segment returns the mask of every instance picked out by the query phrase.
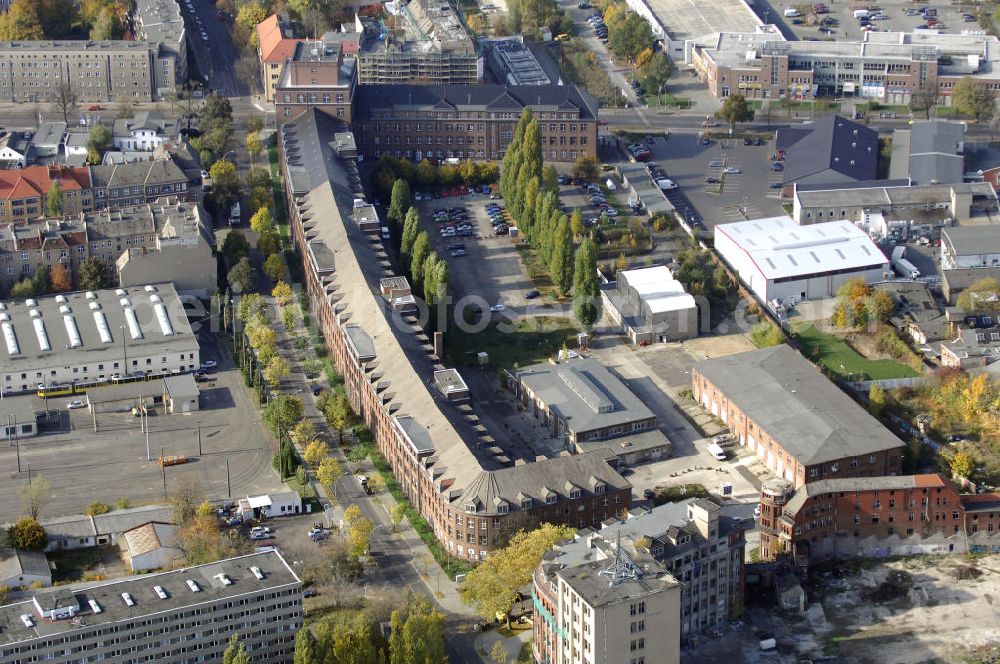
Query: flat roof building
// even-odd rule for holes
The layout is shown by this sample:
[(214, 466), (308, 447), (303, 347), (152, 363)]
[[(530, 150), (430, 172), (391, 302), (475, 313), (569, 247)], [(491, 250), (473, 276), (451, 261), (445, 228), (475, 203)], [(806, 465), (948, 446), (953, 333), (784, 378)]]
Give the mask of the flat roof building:
[(815, 367), (790, 346), (782, 345), (700, 361), (692, 368), (692, 389), (695, 400), (726, 424), (740, 444), (759, 457), (772, 472), (797, 486), (821, 479), (841, 477), (868, 477), (900, 474), (903, 442), (831, 382)]
[[(134, 5), (132, 11), (132, 22), (138, 39), (147, 42), (159, 44), (160, 50), (158, 56), (163, 72), (158, 72), (158, 95), (162, 96), (174, 89), (173, 84), (182, 84), (187, 82), (187, 34), (180, 3), (176, 0), (138, 0)], [(173, 81), (169, 80), (171, 72), (174, 77)]]
[(523, 38), (506, 38), (484, 42), (488, 55), (488, 62), (492, 73), (496, 80), (512, 85), (545, 85), (556, 82), (551, 80), (531, 50), (524, 45)]
[(745, 0), (722, 0), (706, 5), (693, 0), (627, 0), (627, 6), (648, 21), (655, 38), (663, 40), (672, 59), (678, 62), (686, 60), (691, 44), (696, 40), (722, 32), (748, 32), (765, 27), (773, 29), (773, 26), (765, 26), (752, 7), (752, 3)]
[(0, 375), (5, 393), (33, 391), (42, 383), (50, 388), (66, 384), (109, 381), (114, 374), (133, 374), (138, 372), (159, 375), (196, 370), (199, 366), (199, 345), (172, 283), (72, 293), (0, 303), (0, 324), (4, 343), (0, 345)]
[(543, 422), (553, 436), (563, 439), (567, 450), (578, 452), (608, 447), (627, 465), (667, 457), (672, 444), (657, 427), (657, 417), (628, 386), (595, 358), (576, 358), (560, 363), (545, 363), (529, 366), (517, 372), (517, 393), (521, 403), (528, 412)]
[(293, 660), (295, 635), (302, 625), (302, 583), (276, 549), (202, 565), (113, 581), (59, 587), (34, 592), (31, 598), (0, 607), (0, 664), (14, 664), (34, 659), (62, 664), (79, 661), (81, 652), (94, 651), (115, 662), (139, 658), (174, 664), (201, 659), (219, 662), (232, 634), (237, 633), (253, 660), (290, 664)]
[(894, 130), (889, 174), (889, 178), (910, 178), (913, 184), (946, 184), (963, 182), (965, 172), (964, 143), (966, 128), (964, 123), (937, 120), (929, 121), (915, 121), (906, 129)]
[(609, 305), (606, 310), (610, 317), (621, 326), (622, 331), (629, 337), (634, 345), (681, 340), (697, 336), (699, 332), (699, 312), (695, 298), (685, 291), (683, 284), (676, 280), (667, 265), (618, 271), (614, 285), (602, 290), (602, 298)]
[(859, 276), (869, 282), (880, 281), (889, 270), (889, 261), (868, 235), (851, 222), (842, 220), (804, 226), (797, 225), (790, 217), (780, 216), (719, 225), (714, 228), (715, 247), (720, 256), (737, 272), (741, 281), (764, 303), (796, 301), (832, 297), (844, 282)]
[(275, 111), (278, 124), (286, 122), (302, 113), (305, 108), (315, 107), (347, 123), (351, 121), (352, 100), (356, 83), (356, 58), (345, 58), (342, 45), (338, 42), (318, 40), (298, 40), (291, 55), (287, 58), (275, 88)]
[(358, 83), (363, 84), (476, 84), (481, 80), (483, 67), (475, 39), (469, 32), (458, 10), (447, 0), (410, 0), (394, 4), (397, 11), (386, 20), (383, 38), (369, 40), (363, 44), (358, 54)]

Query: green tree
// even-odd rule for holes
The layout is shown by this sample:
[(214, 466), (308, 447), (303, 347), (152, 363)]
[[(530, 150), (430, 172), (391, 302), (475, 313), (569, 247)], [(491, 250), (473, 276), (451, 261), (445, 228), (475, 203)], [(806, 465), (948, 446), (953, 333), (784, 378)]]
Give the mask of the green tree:
[(212, 196), (218, 208), (226, 214), (234, 201), (238, 200), (240, 184), (236, 165), (227, 159), (221, 159), (213, 163), (209, 171), (213, 181), (212, 190)]
[(316, 635), (319, 646), (317, 650), (323, 654), (322, 664), (378, 664), (378, 654), (374, 644), (371, 624), (364, 613), (357, 612), (342, 620), (325, 620), (316, 626)]
[(271, 386), (276, 386), (280, 385), (281, 381), (290, 375), (290, 368), (287, 362), (277, 354), (275, 357), (271, 358), (263, 372), (265, 378)]
[(227, 280), (231, 289), (238, 293), (246, 293), (254, 291), (254, 270), (247, 257), (243, 256), (237, 263), (227, 274)]
[(0, 39), (11, 41), (35, 41), (44, 39), (45, 37), (38, 10), (38, 4), (29, 0), (14, 0), (0, 24)]
[(257, 243), (257, 248), (260, 253), (268, 257), (277, 254), (281, 251), (281, 241), (280, 236), (277, 231), (270, 231), (259, 236)]
[(407, 211), (412, 205), (412, 197), (409, 185), (405, 180), (397, 179), (393, 185), (389, 207), (387, 213), (387, 218), (395, 224), (402, 224)]
[(87, 142), (88, 160), (91, 164), (101, 164), (104, 154), (112, 144), (112, 133), (109, 128), (101, 124), (96, 124), (89, 130)]
[(434, 609), (428, 600), (410, 593), (406, 599), (405, 606), (392, 612), (390, 622), (391, 627), (390, 638), (390, 664), (420, 664), (441, 663), (447, 661), (445, 647), (444, 616)]
[(236, 318), (244, 323), (248, 323), (266, 310), (267, 306), (262, 296), (256, 293), (248, 293), (240, 297), (237, 303), (236, 312)]
[(24, 510), (28, 516), (34, 519), (38, 518), (46, 502), (50, 499), (52, 491), (49, 481), (43, 476), (37, 475), (34, 480), (18, 489), (18, 496), (20, 499)]
[(414, 291), (419, 293), (422, 286), (424, 264), (428, 255), (432, 250), (430, 240), (426, 231), (420, 231), (414, 243), (411, 256), (410, 272), (413, 282), (412, 286)]
[(293, 664), (320, 664), (323, 660), (322, 654), (319, 648), (319, 644), (308, 626), (303, 626), (296, 634), (294, 658)]
[(408, 265), (410, 260), (413, 247), (421, 228), (420, 214), (418, 210), (415, 206), (411, 206), (406, 212), (401, 237), (400, 248), (401, 260), (404, 265)]
[(425, 259), (421, 273), (423, 280), (423, 293), (425, 302), (430, 306), (434, 304), (437, 294), (437, 277), (438, 275), (437, 266), (440, 259), (435, 251), (431, 250)]
[(518, 595), (518, 589), (531, 582), (531, 575), (545, 553), (549, 551), (556, 542), (573, 537), (575, 530), (568, 526), (557, 526), (545, 523), (535, 530), (527, 531), (521, 530), (511, 538), (510, 543), (504, 548), (491, 552), (488, 558), (467, 575), (459, 590), (460, 597), (465, 604), (473, 606), (479, 615), (489, 620), (494, 619), (497, 613), (508, 614)]
[(995, 113), (995, 102), (989, 90), (978, 84), (974, 78), (968, 75), (963, 77), (954, 85), (951, 96), (952, 106), (959, 112), (967, 116), (973, 117), (977, 122), (983, 119), (988, 121)]
[(338, 433), (338, 441), (343, 441), (343, 433), (351, 419), (352, 413), (347, 396), (338, 391), (325, 405), (323, 412), (326, 420), (330, 426), (336, 429)]
[(229, 264), (233, 264), (248, 255), (250, 250), (250, 246), (244, 234), (239, 231), (230, 231), (227, 234), (220, 250)]
[(573, 248), (573, 234), (565, 215), (561, 215), (554, 234), (549, 270), (551, 277), (559, 288), (560, 292), (564, 296), (568, 294), (573, 283), (573, 269), (574, 265)]
[(738, 94), (727, 97), (723, 103), (722, 107), (716, 112), (716, 117), (729, 123), (732, 129), (739, 122), (745, 122), (753, 119), (754, 115), (753, 111), (749, 106), (744, 96)]
[(64, 209), (62, 192), (57, 180), (53, 180), (46, 195), (46, 209), (49, 217), (62, 217)]
[(105, 514), (112, 510), (111, 506), (105, 503), (99, 501), (91, 502), (84, 511), (84, 514), (88, 516), (95, 516)]
[(658, 94), (665, 87), (672, 72), (672, 68), (669, 58), (662, 54), (656, 54), (645, 64), (639, 69), (639, 79), (641, 87), (646, 94)]
[(542, 175), (542, 188), (547, 192), (551, 192), (558, 197), (559, 191), (558, 174), (554, 166), (548, 165), (543, 168)]
[(343, 470), (337, 459), (331, 456), (324, 456), (317, 467), (315, 466), (316, 479), (324, 486), (332, 490), (338, 478), (344, 474)]
[(14, 299), (25, 299), (33, 297), (36, 295), (31, 279), (26, 278), (19, 281), (12, 286), (10, 292), (10, 297)]
[(751, 329), (751, 341), (759, 348), (764, 348), (778, 345), (784, 342), (784, 339), (781, 330), (773, 323), (769, 320), (762, 320)]
[(872, 383), (869, 389), (869, 411), (873, 416), (877, 417), (881, 415), (887, 403), (887, 396), (885, 391), (878, 383)]
[(283, 279), (285, 275), (285, 265), (281, 255), (277, 253), (273, 253), (267, 257), (264, 263), (263, 268), (264, 273), (270, 278), (273, 283), (277, 283)]
[(575, 256), (573, 296), (574, 312), (578, 321), (583, 328), (590, 328), (597, 320), (599, 311), (599, 288), (597, 274), (597, 252), (592, 239), (586, 238), (578, 249)]
[(975, 281), (962, 291), (957, 300), (957, 306), (970, 313), (975, 312), (993, 312), (1000, 311), (1000, 280), (990, 277)]
[(43, 295), (49, 293), (51, 289), (51, 281), (49, 273), (44, 267), (40, 266), (35, 270), (32, 279), (32, 284), (36, 295)]
[(864, 306), (868, 322), (886, 322), (891, 317), (895, 310), (895, 305), (891, 296), (886, 290), (876, 289), (864, 300)]
[(233, 633), (230, 639), (229, 644), (223, 654), (223, 664), (250, 664), (250, 657), (244, 645), (240, 642), (238, 634)]
[(579, 156), (574, 163), (573, 172), (574, 176), (590, 181), (596, 180), (600, 174), (597, 160), (591, 156)]
[(582, 213), (580, 208), (574, 208), (570, 218), (570, 228), (574, 237), (580, 237), (584, 234), (585, 230)]
[(653, 36), (649, 24), (644, 18), (633, 12), (627, 12), (624, 17), (608, 22), (608, 48), (618, 56), (633, 60), (644, 50), (653, 46)]
[(81, 265), (79, 270), (78, 283), (80, 288), (86, 290), (98, 290), (107, 287), (107, 268), (101, 261), (96, 258), (92, 257), (85, 260)]
[(975, 462), (972, 456), (968, 452), (960, 451), (953, 456), (950, 462), (950, 468), (953, 475), (957, 477), (970, 478), (974, 472), (975, 466)]
[(264, 424), (273, 435), (280, 440), (291, 432), (296, 423), (303, 418), (303, 405), (301, 400), (295, 397), (286, 395), (280, 395), (273, 398), (264, 408), (261, 415)]
[(10, 544), (16, 549), (42, 551), (47, 545), (47, 535), (44, 528), (34, 517), (25, 516), (18, 519), (13, 525), (8, 528), (8, 536)]

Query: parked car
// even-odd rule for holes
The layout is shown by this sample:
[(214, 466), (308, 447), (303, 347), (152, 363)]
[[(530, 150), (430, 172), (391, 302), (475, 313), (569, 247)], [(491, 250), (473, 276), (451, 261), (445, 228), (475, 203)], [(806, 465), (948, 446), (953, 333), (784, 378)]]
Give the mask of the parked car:
[(769, 169), (773, 172), (780, 172), (784, 170), (784, 165), (780, 162), (772, 162)]
[(495, 313), (498, 312), (503, 312), (505, 309), (505, 305), (501, 304), (503, 303), (499, 303), (490, 307), (490, 311)]
[(541, 293), (537, 290), (529, 290), (525, 295), (526, 300), (527, 299), (534, 299), (539, 297)]
[(85, 404), (83, 400), (77, 399), (70, 401), (67, 405), (67, 409), (77, 409), (84, 408)]
[(706, 184), (716, 184), (721, 182), (720, 178), (714, 176), (710, 176), (705, 179)]
[(209, 359), (202, 362), (201, 365), (201, 369), (206, 370), (217, 368), (217, 361)]
[(739, 168), (735, 167), (726, 167), (723, 172), (726, 174), (739, 174), (742, 172)]

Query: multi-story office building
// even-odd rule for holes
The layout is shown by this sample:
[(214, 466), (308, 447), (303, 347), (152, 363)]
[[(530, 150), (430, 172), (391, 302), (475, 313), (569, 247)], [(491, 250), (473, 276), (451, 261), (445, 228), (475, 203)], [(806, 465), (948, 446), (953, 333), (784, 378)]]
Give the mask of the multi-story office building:
[(969, 552), (1000, 553), (1000, 494), (963, 495), (948, 479), (936, 474), (911, 476), (846, 478), (819, 481), (795, 488), (785, 480), (770, 480), (764, 483), (761, 493), (760, 515), (760, 554), (762, 560), (771, 561), (788, 554), (798, 565), (829, 558), (876, 555), (880, 557)]
[(0, 607), (0, 664), (19, 664), (42, 661), (65, 664), (98, 659), (117, 662), (163, 662), (169, 664), (221, 661), (231, 635), (237, 635), (255, 662), (292, 663), (296, 633), (303, 625), (301, 581), (276, 549), (202, 565), (122, 580), (41, 590), (26, 599)]
[(275, 97), (276, 118), (279, 124), (286, 122), (302, 113), (307, 108), (314, 107), (345, 122), (350, 122), (355, 80), (356, 60), (352, 58), (345, 59), (341, 43), (316, 40), (301, 40), (296, 44), (294, 52), (287, 60), (276, 86)]
[(210, 236), (211, 225), (204, 210), (196, 203), (180, 203), (176, 199), (164, 198), (153, 204), (110, 211), (81, 212), (63, 219), (41, 220), (0, 228), (0, 291), (6, 292), (17, 281), (31, 276), (39, 267), (49, 271), (57, 265), (63, 265), (75, 282), (81, 262), (94, 257), (107, 266), (109, 283), (117, 283), (122, 271), (125, 285), (141, 285), (165, 279), (173, 280), (179, 292), (199, 295), (217, 280), (216, 270), (212, 256), (214, 241)]
[(162, 55), (160, 43), (139, 41), (0, 41), (0, 102), (47, 102), (56, 98), (62, 86), (67, 86), (78, 102), (151, 101), (158, 99), (164, 94), (176, 90), (177, 76), (174, 56), (168, 53)]
[(274, 102), (276, 89), (284, 67), (286, 60), (294, 54), (296, 47), (300, 40), (295, 38), (294, 32), (291, 26), (276, 14), (272, 14), (259, 24), (256, 28), (258, 38), (257, 51), (261, 69), (262, 83), (265, 99), (269, 102)]
[(440, 160), (453, 157), (495, 161), (502, 159), (524, 108), (531, 108), (540, 124), (544, 157), (547, 161), (574, 162), (577, 158), (597, 155), (598, 101), (573, 85), (508, 86), (483, 84), (430, 86), (416, 85), (361, 85), (356, 88), (353, 127), (359, 150), (366, 158), (377, 158), (382, 155), (400, 156), (419, 161), (423, 159)]
[(762, 29), (755, 32), (714, 34), (695, 43), (691, 51), (691, 61), (712, 94), (720, 99), (734, 94), (761, 99), (811, 99), (815, 97), (853, 97), (894, 104), (909, 104), (913, 92), (926, 89), (936, 94), (940, 103), (949, 104), (953, 87), (963, 76), (971, 76), (982, 86), (996, 94), (1000, 87), (1000, 42), (996, 37), (984, 34), (948, 34), (881, 32), (867, 32), (861, 41), (787, 41), (775, 31)]
[(137, 39), (152, 44), (158, 44), (156, 79), (156, 93), (159, 99), (176, 89), (175, 86), (187, 82), (187, 35), (183, 17), (178, 0), (138, 0), (132, 9), (132, 21)]
[(482, 61), (474, 38), (469, 32), (456, 8), (447, 0), (410, 0), (406, 3), (398, 2), (398, 12), (389, 18), (384, 39), (367, 40), (358, 54), (360, 84), (476, 84), (482, 77)]
[(584, 527), (599, 523), (631, 505), (631, 485), (614, 469), (615, 457), (609, 448), (537, 461), (533, 453), (522, 453), (512, 444), (502, 449), (476, 421), (473, 401), (457, 404), (435, 386), (435, 371), (441, 368), (414, 315), (389, 304), (399, 294), (384, 285), (387, 274), (377, 224), (356, 222), (352, 212), (365, 205), (350, 135), (336, 119), (313, 108), (280, 128), (278, 140), (289, 200), (292, 235), (304, 259), (306, 286), (313, 312), (355, 412), (368, 427), (409, 501), (430, 523), (437, 538), (452, 556), (480, 561), (520, 529), (546, 522)]
[(534, 629), (533, 654), (539, 664), (618, 662), (678, 662), (681, 636), (720, 627), (740, 613), (743, 607), (745, 522), (720, 513), (720, 508), (709, 500), (691, 499), (647, 510), (634, 508), (625, 519), (611, 518), (597, 528), (580, 530), (572, 541), (557, 544), (552, 552), (547, 553), (533, 575)]
[(726, 424), (740, 444), (756, 455), (776, 475), (798, 486), (819, 480), (848, 477), (875, 477), (901, 474), (903, 442), (827, 379), (807, 360), (789, 346), (783, 345), (699, 361), (692, 368), (692, 392), (696, 401)]

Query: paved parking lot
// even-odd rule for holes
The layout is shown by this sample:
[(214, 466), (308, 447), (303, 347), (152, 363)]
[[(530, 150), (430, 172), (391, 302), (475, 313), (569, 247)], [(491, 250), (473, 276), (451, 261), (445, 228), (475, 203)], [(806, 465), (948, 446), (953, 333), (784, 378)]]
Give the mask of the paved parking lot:
[[(659, 164), (667, 173), (668, 177), (679, 184), (678, 188), (666, 192), (668, 198), (686, 220), (700, 220), (709, 230), (717, 224), (764, 216), (780, 215), (784, 213), (777, 191), (769, 188), (772, 183), (780, 180), (780, 173), (771, 172), (769, 158), (773, 151), (773, 141), (766, 141), (760, 146), (744, 146), (742, 139), (713, 140), (706, 146), (695, 134), (672, 134), (667, 141), (659, 141), (651, 147), (654, 156), (649, 161)], [(712, 177), (719, 182), (706, 182)], [(738, 172), (725, 173), (727, 168)]]
[[(53, 489), (42, 510), (42, 518), (81, 513), (92, 500), (113, 503), (120, 497), (129, 497), (134, 504), (162, 501), (164, 494), (164, 476), (157, 462), (162, 445), (164, 455), (187, 455), (192, 461), (165, 469), (167, 492), (181, 478), (196, 480), (209, 500), (263, 493), (282, 488), (271, 466), (272, 446), (260, 427), (256, 409), (249, 401), (240, 376), (214, 347), (203, 345), (202, 359), (218, 359), (221, 369), (212, 375), (213, 381), (201, 384), (201, 412), (170, 415), (157, 408), (150, 418), (150, 461), (146, 460), (146, 435), (140, 431), (140, 420), (127, 413), (98, 415), (99, 432), (94, 433), (92, 417), (88, 409), (68, 411), (63, 431), (20, 441), (17, 447), (0, 444), (0, 463), (4, 469), (0, 475), (0, 522), (12, 522), (23, 512), (17, 491), (28, 482), (28, 467), (33, 478), (44, 474)], [(49, 409), (65, 409), (66, 398), (49, 399)], [(45, 405), (33, 396), (11, 397), (33, 400), (40, 411)], [(17, 453), (20, 453), (22, 473), (17, 472)], [(198, 442), (199, 423), (201, 428), (201, 453)], [(227, 460), (231, 493), (227, 486)]]
[[(830, 1), (825, 3), (829, 13), (810, 17), (811, 8), (814, 3), (771, 3), (777, 14), (782, 14), (786, 8), (795, 7), (801, 12), (800, 23), (796, 24), (795, 19), (782, 17), (789, 32), (801, 39), (851, 41), (861, 41), (865, 35), (853, 13), (854, 10), (865, 5)], [(907, 10), (918, 10), (925, 6), (937, 9), (939, 23), (933, 27), (943, 33), (959, 34), (964, 30), (980, 30), (976, 21), (963, 21), (963, 15), (974, 11), (944, 4), (916, 4), (902, 0), (882, 0), (871, 5), (879, 7), (886, 18), (882, 20), (871, 20), (871, 26), (880, 31), (909, 32), (927, 24), (919, 13), (906, 15)], [(821, 26), (817, 19), (829, 18), (837, 22), (831, 25)], [(820, 32), (821, 27), (827, 28), (832, 32)]]

